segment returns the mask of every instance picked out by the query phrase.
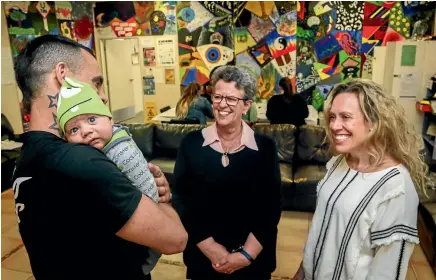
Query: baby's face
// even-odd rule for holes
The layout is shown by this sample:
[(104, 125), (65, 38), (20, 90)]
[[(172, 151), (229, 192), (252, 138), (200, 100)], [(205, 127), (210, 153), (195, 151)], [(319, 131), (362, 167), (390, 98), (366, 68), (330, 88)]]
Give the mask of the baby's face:
[(109, 117), (105, 116), (96, 115), (90, 114), (85, 114), (76, 117), (70, 120), (66, 123), (65, 130), (65, 135), (68, 142), (75, 143), (87, 144), (101, 150), (112, 138), (112, 133), (113, 121)]

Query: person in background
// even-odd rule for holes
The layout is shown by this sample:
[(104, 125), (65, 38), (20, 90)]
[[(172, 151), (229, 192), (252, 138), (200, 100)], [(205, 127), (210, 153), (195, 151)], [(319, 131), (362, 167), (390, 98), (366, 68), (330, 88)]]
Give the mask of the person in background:
[(417, 227), (418, 207), (419, 201), (416, 189), (423, 190), (432, 182), (427, 176), (428, 169), (420, 153), (422, 142), (419, 135), (413, 132), (408, 125), (404, 111), (394, 98), (384, 92), (380, 86), (369, 80), (357, 79), (336, 86), (329, 95), (324, 105), (324, 111), (328, 141), (336, 154), (327, 164), (327, 173), (317, 186), (317, 204), (305, 248), (302, 264), (293, 279), (297, 280), (328, 279), (336, 280), (341, 279), (375, 279), (379, 280), (406, 279), (409, 260), (415, 245), (419, 243)]
[(293, 90), (292, 83), (291, 79), (287, 78), (282, 78), (279, 82), (279, 87), (282, 94), (280, 94), (273, 96), (268, 100), (266, 116), (270, 121), (271, 124), (292, 124), (296, 126), (300, 126), (305, 124), (305, 120), (309, 115), (307, 104), (300, 94), (296, 94)]
[(277, 226), (281, 215), (280, 200), (280, 189), (281, 183), (278, 156), (275, 144), (270, 138), (256, 134), (242, 119), (242, 115), (248, 111), (257, 92), (256, 80), (244, 69), (233, 66), (225, 66), (215, 71), (212, 80), (214, 91), (212, 98), (215, 118), (216, 122), (200, 131), (192, 132), (185, 136), (179, 148), (174, 172), (175, 182), (173, 189), (173, 204), (189, 234), (188, 244), (184, 254), (184, 262), (187, 267), (187, 279), (197, 280), (234, 279), (248, 279), (265, 280), (269, 279), (276, 266), (276, 254)]
[(203, 94), (201, 96), (205, 98), (212, 104), (211, 96), (212, 94), (212, 86), (209, 80), (208, 82), (206, 82), (203, 86)]
[(142, 194), (104, 153), (88, 145), (68, 143), (62, 139), (57, 115), (58, 95), (66, 76), (91, 85), (105, 104), (108, 100), (103, 91), (103, 76), (95, 57), (89, 49), (65, 37), (52, 35), (43, 35), (29, 42), (16, 58), (15, 69), (17, 83), (23, 95), (23, 101), (26, 111), (31, 113), (29, 129), (21, 138), (23, 144), (13, 177), (14, 183), (14, 195), (20, 234), (29, 257), (33, 274), (36, 279), (120, 279), (142, 280), (151, 279), (150, 275), (144, 276), (141, 266), (150, 247), (167, 255), (184, 251), (188, 236), (178, 216), (169, 203), (170, 199), (169, 185), (163, 174), (157, 166), (149, 164), (150, 171), (154, 175), (160, 196), (158, 204)]
[(201, 96), (202, 88), (200, 84), (193, 82), (188, 85), (184, 90), (182, 95), (176, 106), (176, 115), (177, 119), (184, 120), (196, 120), (201, 124), (205, 125), (207, 118), (214, 118), (212, 106), (207, 100), (207, 99)]
[(243, 115), (242, 118), (245, 122), (251, 126), (252, 125), (257, 121), (257, 105), (253, 100), (253, 102), (246, 114)]

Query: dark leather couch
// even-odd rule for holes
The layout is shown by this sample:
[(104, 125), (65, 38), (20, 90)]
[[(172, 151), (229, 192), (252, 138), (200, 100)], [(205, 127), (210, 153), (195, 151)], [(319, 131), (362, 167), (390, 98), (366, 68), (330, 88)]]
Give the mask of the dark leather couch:
[[(325, 136), (324, 127), (308, 125), (303, 126), (298, 129), (294, 125), (282, 124), (275, 125), (266, 124), (253, 126), (253, 131), (268, 136), (274, 140), (277, 146), (281, 173), (283, 201), (282, 208), (286, 210), (314, 211), (316, 202), (316, 186), (318, 182), (325, 174), (325, 165), (332, 155), (328, 151), (328, 147), (322, 144)], [(125, 124), (130, 130), (135, 141), (147, 160), (159, 166), (166, 176), (170, 184), (174, 181), (173, 172), (178, 148), (183, 137), (189, 132), (201, 129), (205, 126), (199, 125), (169, 124)]]

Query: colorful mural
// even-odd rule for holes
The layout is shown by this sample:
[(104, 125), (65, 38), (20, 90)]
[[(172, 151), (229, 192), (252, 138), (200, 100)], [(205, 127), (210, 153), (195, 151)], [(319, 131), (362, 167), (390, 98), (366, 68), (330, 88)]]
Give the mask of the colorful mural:
[[(47, 34), (62, 35), (76, 41), (85, 46), (93, 50), (94, 48), (94, 29), (92, 19), (92, 2), (68, 2), (36, 1), (32, 2), (28, 1), (22, 1), (18, 2), (5, 2), (4, 7), (7, 22), (7, 26), (11, 44), (12, 57), (15, 59), (19, 52), (26, 47), (29, 42), (35, 38)], [(20, 104), (24, 129), (26, 132), (29, 116), (25, 114), (22, 103)]]
[(176, 35), (176, 17), (175, 13), (176, 1), (120, 1), (98, 2), (97, 0), (94, 10), (95, 20), (97, 28), (104, 28), (111, 29), (114, 37), (148, 36), (153, 35)]
[(214, 2), (204, 1), (195, 2), (179, 2), (176, 9), (178, 29), (178, 42), (179, 60), (181, 84), (185, 86), (194, 81), (204, 85), (209, 79), (210, 71), (218, 66), (230, 64), (234, 64), (235, 60), (234, 52), (235, 48), (233, 25), (232, 21), (233, 9), (238, 7), (234, 2), (218, 1)]
[(258, 2), (247, 2), (244, 6), (240, 4), (238, 13), (234, 17), (235, 30), (234, 32), (236, 48), (236, 63), (249, 69), (258, 79), (258, 99), (266, 99), (279, 92), (278, 85), (279, 80), (283, 77), (289, 77), (295, 81), (296, 74), (297, 26), (297, 1), (279, 2)]
[(258, 79), (259, 90), (258, 98), (265, 99), (278, 92), (278, 81), (283, 77), (291, 78), (297, 91), (305, 96), (308, 103), (312, 103), (312, 91), (316, 95), (317, 105), (321, 96), (325, 98), (333, 85), (339, 81), (357, 77), (371, 77), (372, 71), (371, 63), (375, 46), (383, 46), (392, 41), (411, 39), (414, 23), (420, 19), (432, 23), (436, 2), (428, 1), (275, 1), (129, 1), (95, 2), (93, 19), (91, 2), (72, 1), (68, 2), (5, 2), (5, 11), (14, 56), (32, 39), (43, 34), (61, 34), (93, 48), (93, 20), (98, 28), (104, 28), (113, 37), (147, 36), (158, 35), (177, 35), (181, 84), (186, 85), (194, 81), (205, 83), (209, 80), (210, 71), (219, 65), (235, 64), (247, 67)]
[[(341, 80), (346, 81), (352, 78), (361, 77), (370, 78), (372, 74), (371, 62), (373, 58), (373, 51), (375, 46), (385, 46), (388, 42), (408, 39), (411, 35), (413, 23), (419, 18), (429, 20), (431, 15), (423, 16), (423, 10), (433, 8), (434, 14), (434, 3), (415, 1), (398, 2), (390, 1), (371, 1), (367, 2), (357, 1), (333, 1), (305, 2), (299, 1), (297, 8), (297, 72), (297, 92), (304, 92), (308, 103), (316, 104), (317, 109), (322, 109), (319, 100), (321, 96), (325, 99), (334, 84)], [(305, 92), (313, 90), (313, 94)]]

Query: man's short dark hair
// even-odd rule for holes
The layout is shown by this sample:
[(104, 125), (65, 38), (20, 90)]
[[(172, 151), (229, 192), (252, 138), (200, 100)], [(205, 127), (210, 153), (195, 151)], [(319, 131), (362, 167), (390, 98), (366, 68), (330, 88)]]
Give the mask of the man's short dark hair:
[(82, 67), (83, 61), (83, 57), (80, 50), (83, 49), (95, 57), (91, 50), (80, 44), (72, 40), (62, 36), (56, 35), (43, 35), (32, 40), (17, 56), (15, 64), (15, 73), (17, 83), (23, 94), (23, 104), (26, 111), (30, 113), (30, 102), (36, 97), (35, 94), (38, 90), (45, 86), (45, 81), (46, 75), (52, 71), (59, 62), (64, 62), (73, 73), (77, 71)]

